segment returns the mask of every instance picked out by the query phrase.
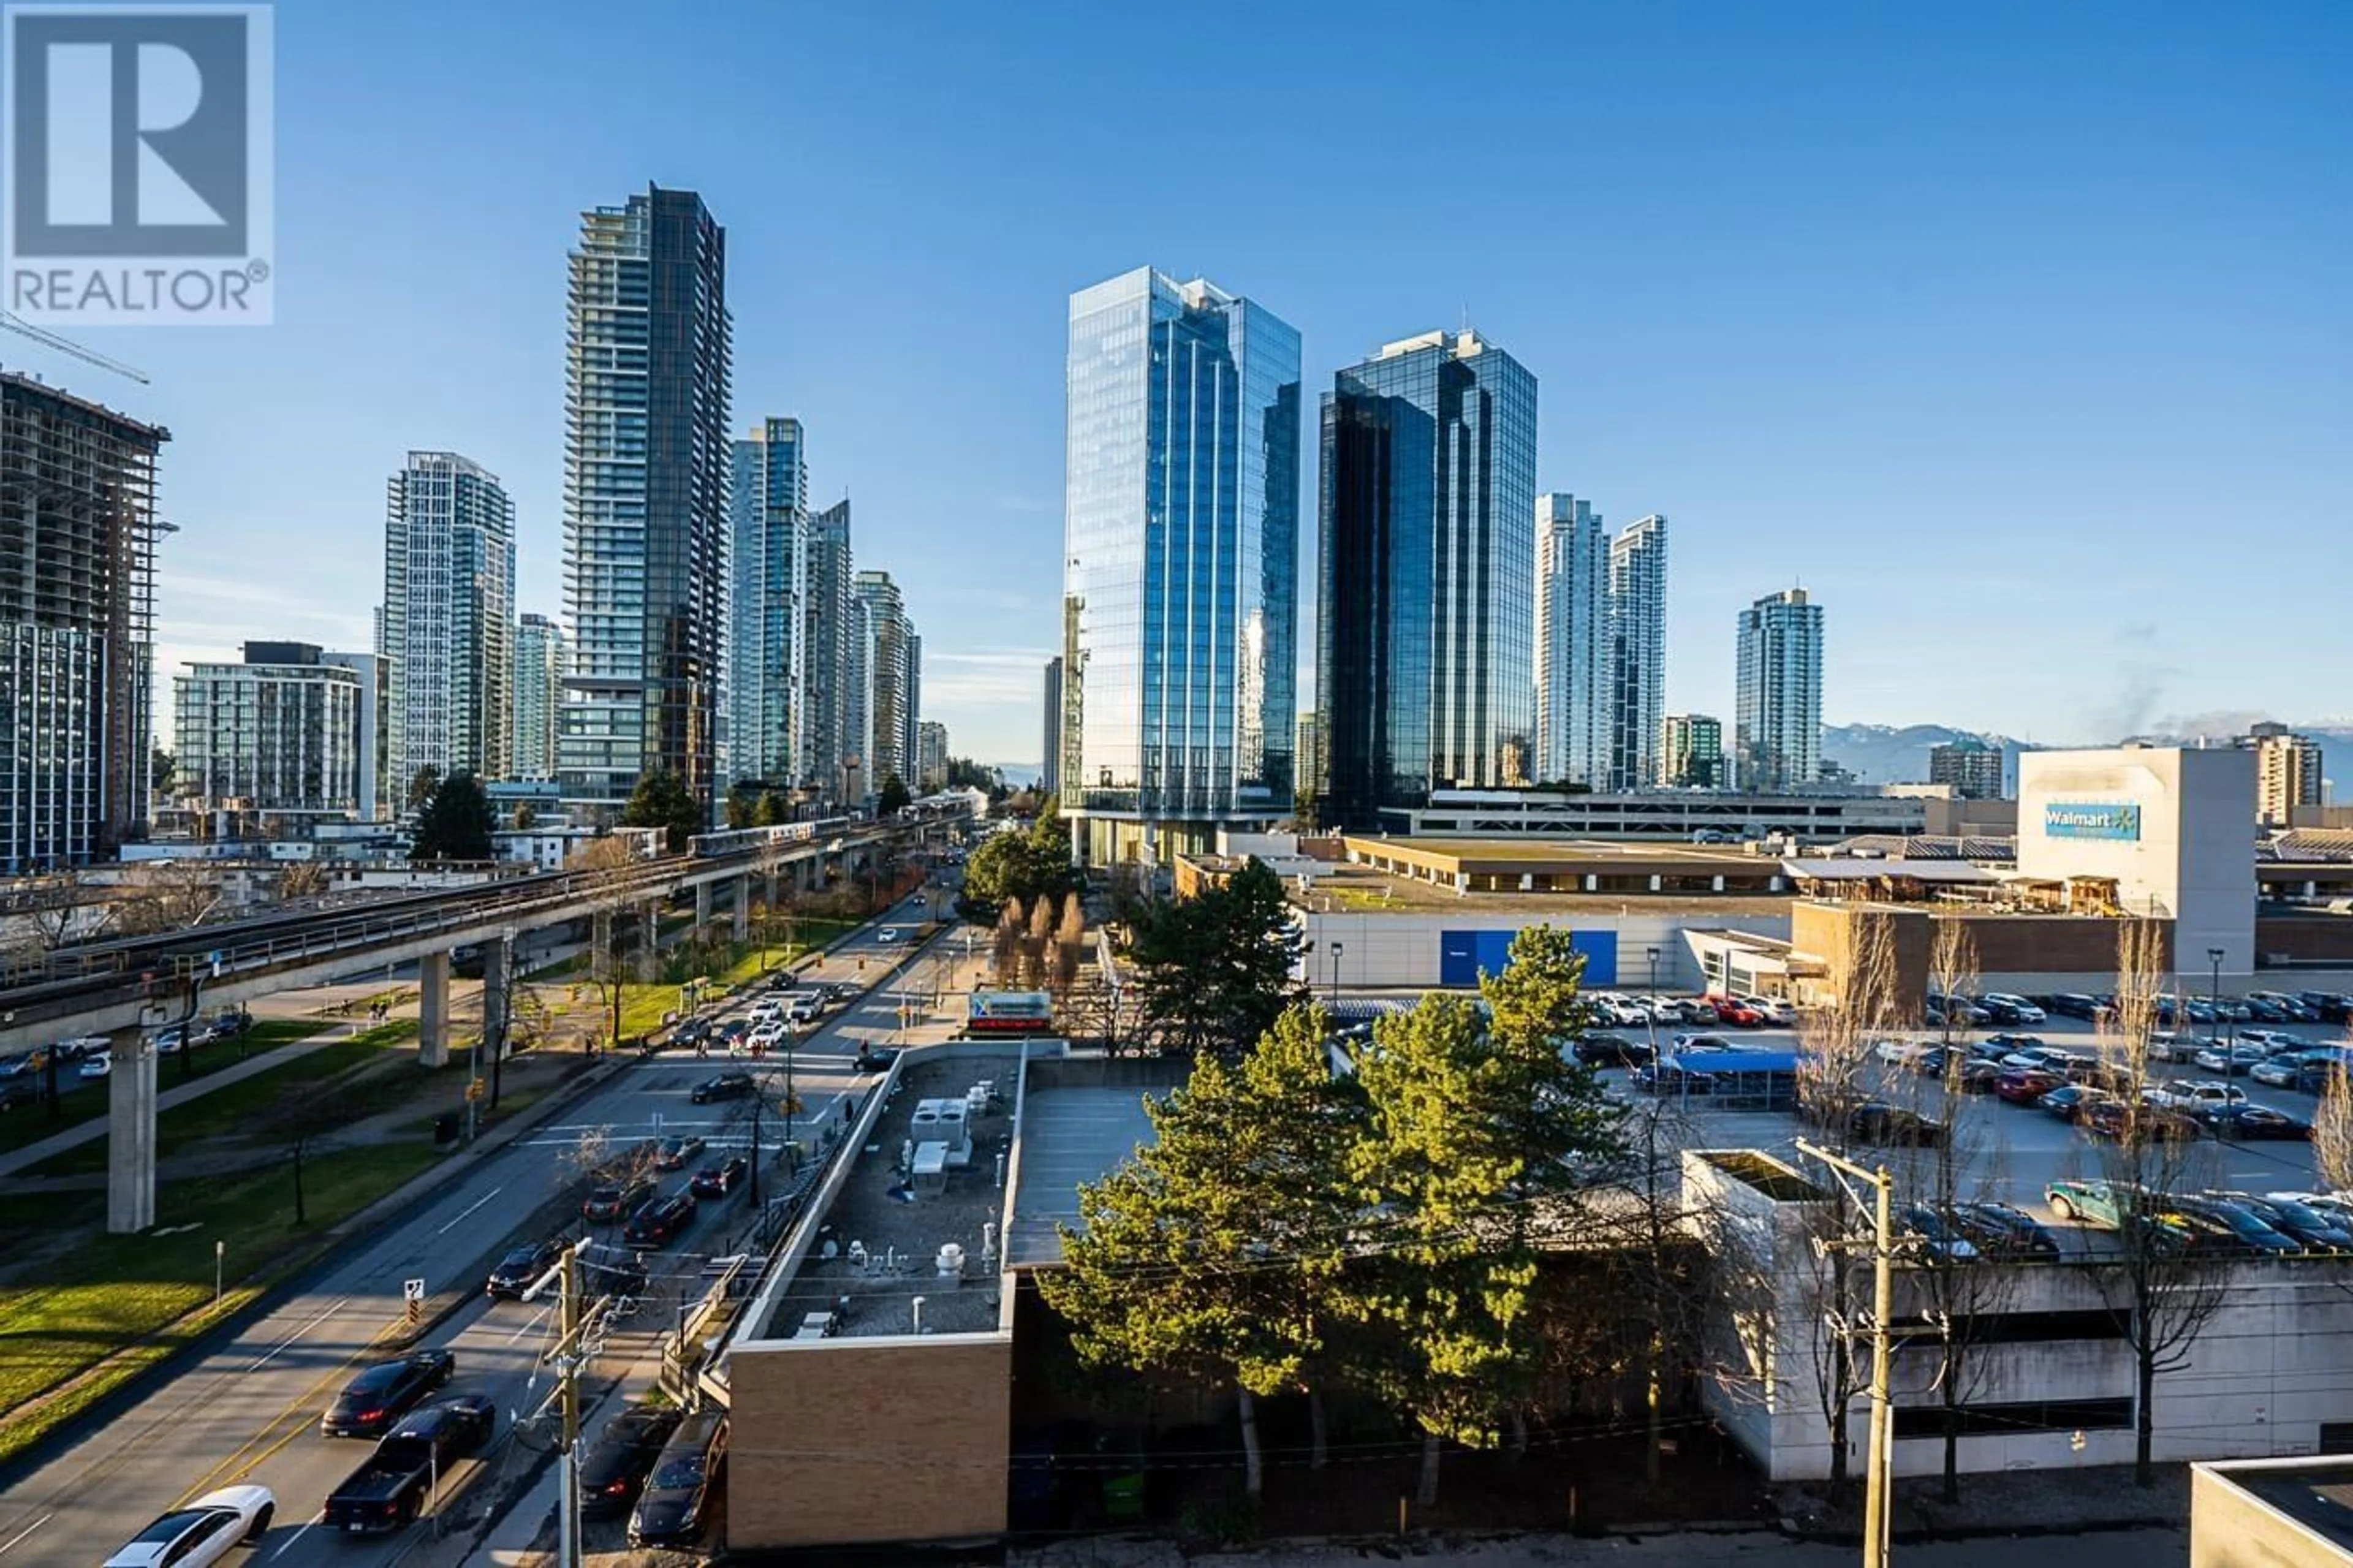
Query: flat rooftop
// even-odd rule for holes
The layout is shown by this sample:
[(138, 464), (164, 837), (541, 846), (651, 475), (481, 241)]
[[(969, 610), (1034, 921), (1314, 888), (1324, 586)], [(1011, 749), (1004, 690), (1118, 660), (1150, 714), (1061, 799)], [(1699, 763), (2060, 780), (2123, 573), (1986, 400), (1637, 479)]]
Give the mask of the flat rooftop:
[(1155, 1138), (1143, 1087), (1038, 1087), (1034, 1080), (1024, 1111), (1019, 1174), (1007, 1243), (1007, 1266), (1016, 1268), (1060, 1265), (1063, 1256), (1059, 1226), (1079, 1228), (1078, 1187), (1100, 1180)]
[(1352, 851), (1369, 853), (1398, 852), (1482, 866), (1504, 863), (1549, 868), (1595, 868), (1614, 865), (1638, 866), (1660, 874), (1680, 866), (1704, 866), (1716, 874), (1752, 872), (1770, 876), (1779, 872), (1779, 857), (1749, 854), (1736, 847), (1593, 839), (1533, 838), (1466, 838), (1448, 837), (1373, 837), (1351, 835), (1345, 838)]
[(2308, 1463), (2275, 1467), (2269, 1465), (2237, 1466), (2224, 1461), (2210, 1467), (2212, 1472), (2316, 1532), (2353, 1557), (2353, 1458), (2317, 1458)]
[[(998, 1268), (981, 1262), (990, 1226), (1005, 1209), (997, 1160), (1009, 1154), (1020, 1064), (1018, 1049), (998, 1053), (907, 1059), (869, 1143), (858, 1152), (842, 1187), (820, 1220), (820, 1238), (780, 1295), (758, 1339), (795, 1339), (807, 1317), (842, 1309), (839, 1337), (904, 1335), (914, 1331), (913, 1299), (923, 1298), (922, 1327), (936, 1333), (993, 1332), (999, 1324)], [(932, 1171), (921, 1157), (907, 1170), (910, 1152), (922, 1139), (915, 1122), (920, 1108), (944, 1100), (972, 1106), (972, 1090), (985, 1083), (992, 1087), (987, 1108), (966, 1112), (968, 1152)], [(941, 1276), (936, 1266), (941, 1248), (951, 1244), (963, 1247), (961, 1278)]]

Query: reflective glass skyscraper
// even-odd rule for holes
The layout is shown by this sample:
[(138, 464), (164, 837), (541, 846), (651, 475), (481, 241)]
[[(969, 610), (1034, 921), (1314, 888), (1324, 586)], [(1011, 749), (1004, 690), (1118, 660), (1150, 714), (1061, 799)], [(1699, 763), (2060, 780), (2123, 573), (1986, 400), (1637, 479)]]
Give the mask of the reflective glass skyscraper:
[(1524, 366), (1473, 333), (1430, 332), (1388, 344), (1364, 363), (1341, 371), (1323, 404), (1317, 708), (1328, 822), (1362, 830), (1377, 826), (1380, 809), (1422, 805), (1432, 789), (1514, 787), (1531, 784), (1535, 732), (1534, 659), (1536, 381)]
[(1063, 809), (1080, 822), (1080, 851), (1096, 861), (1202, 843), (1216, 823), (1273, 819), (1292, 810), (1297, 517), (1301, 373), (1298, 332), (1262, 307), (1199, 279), (1186, 283), (1142, 268), (1074, 294), (1070, 302), (1067, 371)]
[(1738, 615), (1736, 705), (1736, 781), (1742, 789), (1767, 792), (1786, 791), (1817, 784), (1820, 773), (1822, 611), (1800, 587), (1763, 597)]
[(1601, 517), (1588, 502), (1567, 494), (1548, 493), (1538, 498), (1535, 523), (1535, 646), (1537, 756), (1535, 773), (1540, 782), (1579, 784), (1597, 789), (1609, 786), (1611, 730), (1609, 549)]
[(1609, 551), (1609, 679), (1610, 686), (1609, 789), (1630, 790), (1651, 787), (1663, 780), (1662, 756), (1665, 663), (1665, 609), (1669, 542), (1667, 518), (1653, 513), (1625, 528), (1612, 540)]
[(575, 643), (559, 721), (559, 784), (565, 801), (595, 811), (619, 807), (645, 771), (669, 769), (707, 806), (714, 794), (726, 611), (732, 324), (725, 303), (725, 234), (696, 193), (651, 187), (623, 205), (585, 212), (579, 243), (570, 258), (565, 479), (565, 611)]
[(799, 721), (803, 690), (804, 599), (808, 526), (807, 470), (802, 426), (795, 417), (770, 417), (733, 444), (733, 458), (728, 770), (731, 780), (754, 780), (786, 785), (800, 783)]

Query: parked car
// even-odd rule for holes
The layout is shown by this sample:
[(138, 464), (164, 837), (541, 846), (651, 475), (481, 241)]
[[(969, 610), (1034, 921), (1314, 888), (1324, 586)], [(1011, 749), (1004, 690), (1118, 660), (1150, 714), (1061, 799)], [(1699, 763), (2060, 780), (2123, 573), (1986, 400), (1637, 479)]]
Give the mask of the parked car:
[(514, 1247), (491, 1270), (486, 1280), (486, 1293), (493, 1300), (519, 1300), (531, 1285), (547, 1273), (560, 1258), (567, 1243), (560, 1237)]
[(2063, 1222), (2075, 1221), (2109, 1229), (2119, 1228), (2129, 1196), (2106, 1181), (2055, 1181), (2047, 1185), (2045, 1197), (2055, 1216)]
[(1714, 1052), (1734, 1052), (1743, 1048), (1724, 1036), (1704, 1034), (1686, 1034), (1674, 1037), (1672, 1043), (1672, 1053), (1678, 1055)]
[(1762, 1016), (1767, 1023), (1778, 1026), (1787, 1026), (1796, 1024), (1798, 1016), (1794, 1004), (1783, 998), (1769, 998), (1752, 995), (1741, 995), (1735, 998), (1739, 1004)]
[(1579, 1064), (1596, 1068), (1639, 1067), (1650, 1061), (1654, 1054), (1647, 1044), (1631, 1040), (1619, 1035), (1588, 1031), (1579, 1035), (1572, 1044), (1571, 1054)]
[(1978, 1201), (1954, 1204), (1953, 1217), (1982, 1254), (1998, 1257), (2056, 1258), (2061, 1251), (2057, 1238), (2024, 1211), (2000, 1202)]
[(2008, 1066), (2018, 1068), (2040, 1068), (2070, 1053), (2042, 1043), (2036, 1037), (1995, 1037), (1980, 1044), (1979, 1050)]
[(1998, 1062), (1974, 1058), (1964, 1060), (1946, 1074), (1946, 1083), (1968, 1093), (1988, 1093), (1994, 1092), (2005, 1070)]
[(2064, 1080), (2056, 1074), (2037, 1068), (2004, 1067), (1994, 1085), (1993, 1092), (2006, 1102), (2020, 1105), (2031, 1105), (2046, 1092), (2062, 1085)]
[(727, 1419), (716, 1413), (691, 1416), (676, 1430), (659, 1454), (631, 1515), (627, 1534), (631, 1546), (686, 1545), (700, 1538), (711, 1516), (715, 1490), (722, 1484), (727, 1447)]
[(2313, 1131), (2310, 1123), (2274, 1109), (2257, 1104), (2246, 1103), (2203, 1107), (2192, 1113), (2201, 1125), (2219, 1138), (2236, 1141), (2309, 1141)]
[(1972, 1239), (1955, 1219), (1941, 1214), (1926, 1204), (1914, 1204), (1904, 1208), (1896, 1220), (1903, 1233), (1927, 1251), (1955, 1262), (1975, 1258), (1978, 1254)]
[(667, 1172), (681, 1171), (696, 1156), (704, 1152), (707, 1143), (699, 1135), (682, 1134), (664, 1138), (658, 1146), (653, 1160), (655, 1169)]
[(111, 1077), (112, 1059), (110, 1054), (101, 1054), (86, 1056), (78, 1063), (76, 1070), (79, 1078), (85, 1080), (101, 1079)]
[(202, 1025), (197, 1037), (198, 1043), (218, 1043), (235, 1039), (251, 1031), (253, 1021), (249, 1013), (241, 1008), (219, 1012)]
[(2241, 1045), (2221, 1049), (2208, 1049), (2198, 1052), (2194, 1058), (2195, 1065), (2205, 1069), (2231, 1076), (2243, 1076), (2251, 1072), (2254, 1067), (2267, 1060), (2269, 1053), (2255, 1046)]
[(747, 1158), (738, 1156), (708, 1164), (691, 1180), (690, 1190), (697, 1198), (724, 1198), (748, 1176), (750, 1167)]
[(2185, 1111), (2152, 1103), (2144, 1104), (2136, 1114), (2123, 1100), (2108, 1100), (2094, 1103), (2079, 1113), (2077, 1123), (2094, 1136), (2120, 1141), (2135, 1129), (2135, 1116), (2138, 1117), (2137, 1137), (2152, 1141), (2188, 1141), (2199, 1136), (2200, 1124)]
[(1704, 1095), (1713, 1091), (1713, 1079), (1708, 1073), (1673, 1065), (1653, 1063), (1636, 1069), (1631, 1076), (1632, 1086), (1643, 1092), (1652, 1094)]
[(624, 1239), (634, 1245), (655, 1247), (664, 1246), (673, 1239), (691, 1222), (697, 1208), (696, 1200), (691, 1192), (682, 1192), (649, 1200), (638, 1207), (624, 1227)]
[(429, 1350), (371, 1365), (348, 1383), (322, 1415), (320, 1430), (324, 1436), (380, 1436), (428, 1394), (447, 1384), (454, 1375), (457, 1357), (450, 1350)]
[(2047, 1010), (2053, 1014), (2090, 1021), (2097, 1016), (2100, 1006), (2098, 997), (2084, 994), (2060, 994), (2047, 999)]
[(654, 1194), (657, 1185), (649, 1177), (638, 1176), (628, 1180), (601, 1183), (592, 1188), (582, 1205), (583, 1218), (593, 1223), (611, 1223), (624, 1219)]
[(1940, 1014), (1947, 1022), (1976, 1026), (1984, 1025), (1994, 1021), (1990, 1014), (1964, 996), (1949, 995), (1931, 991), (1926, 995), (1926, 1005)]
[(695, 1085), (690, 1095), (691, 1103), (702, 1104), (749, 1097), (756, 1093), (756, 1082), (749, 1072), (732, 1069)]
[(1848, 1135), (1856, 1142), (1881, 1146), (1937, 1147), (1943, 1144), (1947, 1131), (1943, 1124), (1906, 1109), (1876, 1101), (1866, 1101), (1854, 1107), (1848, 1114)]
[(629, 1510), (644, 1486), (646, 1479), (683, 1417), (675, 1407), (634, 1404), (608, 1420), (581, 1462), (578, 1478), (583, 1510), (591, 1516), (609, 1516)]
[(2168, 1109), (2189, 1111), (2206, 1105), (2246, 1103), (2247, 1096), (2244, 1090), (2226, 1082), (2215, 1080), (2189, 1080), (2151, 1086), (2144, 1090), (2144, 1098), (2153, 1104)]
[(188, 1031), (185, 1025), (174, 1025), (164, 1027), (150, 1038), (154, 1052), (159, 1056), (176, 1054), (186, 1047), (188, 1041)]
[(237, 1485), (206, 1493), (191, 1503), (160, 1516), (105, 1560), (105, 1568), (207, 1568), (237, 1546), (255, 1544), (267, 1533), (274, 1519), (274, 1494), (260, 1485)]
[(2081, 1120), (2084, 1113), (2094, 1107), (2105, 1103), (2116, 1103), (2115, 1097), (2105, 1090), (2088, 1086), (2070, 1083), (2062, 1085), (2046, 1092), (2035, 1102), (2037, 1108), (2062, 1120), (2073, 1122)]
[(2048, 1016), (2045, 1010), (2024, 997), (2009, 994), (1985, 993), (1975, 998), (1975, 1005), (1989, 1015), (1990, 1021), (2001, 1026), (2033, 1025), (2046, 1022)]
[(2297, 1087), (2308, 1068), (2326, 1069), (2337, 1054), (2333, 1048), (2277, 1053), (2251, 1069), (2250, 1076), (2254, 1082), (2273, 1087)]
[(1923, 1058), (1934, 1054), (1940, 1054), (1946, 1048), (1935, 1042), (1890, 1038), (1873, 1042), (1870, 1053), (1880, 1061), (1893, 1065), (1915, 1065)]
[(1714, 1010), (1715, 1020), (1720, 1024), (1742, 1027), (1761, 1027), (1767, 1022), (1767, 1015), (1731, 996), (1714, 996), (1706, 999)]
[(2211, 1194), (2251, 1211), (2274, 1229), (2313, 1250), (2353, 1251), (2353, 1226), (2347, 1217), (2291, 1198), (2273, 1197), (2256, 1198), (2242, 1193)]
[(322, 1521), (328, 1529), (348, 1533), (377, 1532), (402, 1528), (417, 1518), (430, 1500), (432, 1489), (448, 1475), (455, 1461), (480, 1449), (490, 1439), (496, 1408), (487, 1396), (465, 1395), (439, 1403), (405, 1417), (378, 1444), (373, 1455), (324, 1500)]
[(2291, 1253), (2304, 1250), (2301, 1243), (2272, 1227), (2250, 1209), (2227, 1201), (2199, 1196), (2175, 1195), (2167, 1202), (2168, 1222), (2184, 1225), (2193, 1247), (2267, 1254)]

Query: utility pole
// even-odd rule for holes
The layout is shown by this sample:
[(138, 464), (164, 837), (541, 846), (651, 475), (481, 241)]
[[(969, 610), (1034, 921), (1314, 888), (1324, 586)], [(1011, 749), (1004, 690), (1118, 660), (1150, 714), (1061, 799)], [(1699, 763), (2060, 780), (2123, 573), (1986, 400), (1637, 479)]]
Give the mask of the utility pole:
[(522, 1293), (523, 1301), (535, 1300), (553, 1279), (557, 1288), (560, 1338), (551, 1357), (558, 1375), (561, 1415), (559, 1461), (558, 1551), (556, 1568), (580, 1568), (581, 1520), (576, 1453), (579, 1436), (578, 1377), (586, 1357), (581, 1347), (584, 1331), (577, 1245), (566, 1245), (556, 1264)]
[(1874, 1266), (1873, 1303), (1870, 1331), (1873, 1342), (1862, 1568), (1887, 1568), (1892, 1533), (1892, 1478), (1891, 1342), (1893, 1238), (1891, 1207), (1892, 1178), (1883, 1165), (1870, 1169), (1802, 1139), (1795, 1145), (1800, 1152), (1874, 1189), (1873, 1253)]

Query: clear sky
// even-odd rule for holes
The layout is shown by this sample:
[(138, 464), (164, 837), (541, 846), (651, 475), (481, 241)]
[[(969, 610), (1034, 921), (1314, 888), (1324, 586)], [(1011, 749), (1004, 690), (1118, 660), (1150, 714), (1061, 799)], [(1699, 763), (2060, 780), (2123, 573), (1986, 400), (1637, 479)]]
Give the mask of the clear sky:
[(925, 706), (962, 752), (1008, 763), (1038, 757), (1039, 666), (1057, 643), (1064, 315), (1070, 290), (1144, 262), (1252, 295), (1303, 331), (1309, 398), (1377, 342), (1469, 319), (1541, 380), (1541, 486), (1590, 496), (1614, 523), (1662, 510), (1673, 520), (1668, 705), (1729, 714), (1734, 613), (1757, 595), (1801, 582), (1827, 606), (1827, 716), (1833, 721), (1940, 721), (2052, 740), (2104, 740), (2168, 715), (2243, 709), (2303, 721), (2353, 713), (2334, 588), (2353, 572), (2353, 5), (902, 5), (287, 0), (278, 7), (278, 325), (267, 330), (88, 330), (88, 341), (153, 375), (142, 388), (0, 336), (0, 356), (171, 427), (161, 609), (164, 659), (224, 655), (248, 636), (364, 647), (379, 583), (384, 481), (409, 447), (457, 448), (501, 473), (519, 503), (521, 608), (558, 611), (565, 266), (580, 212), (658, 182), (701, 190), (729, 232), (737, 425), (772, 412), (803, 416), (818, 500), (853, 495), (859, 563), (892, 571), (925, 637)]

